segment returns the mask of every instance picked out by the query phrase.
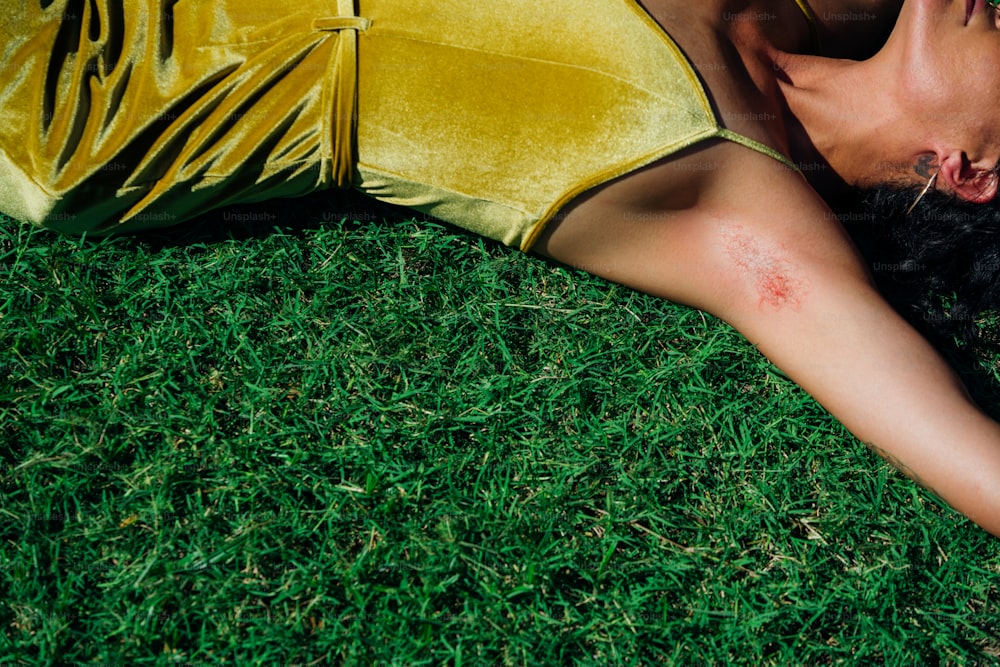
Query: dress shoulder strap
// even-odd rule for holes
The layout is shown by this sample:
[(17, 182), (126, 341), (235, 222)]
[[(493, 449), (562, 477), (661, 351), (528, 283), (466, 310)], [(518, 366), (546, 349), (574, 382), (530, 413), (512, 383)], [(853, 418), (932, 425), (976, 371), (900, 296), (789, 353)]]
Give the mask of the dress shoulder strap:
[(814, 13), (805, 0), (793, 0), (802, 12), (809, 25), (813, 45), (817, 52), (821, 52), (821, 43), (818, 30), (818, 22)]
[(785, 156), (776, 150), (762, 143), (745, 136), (721, 127), (716, 135), (720, 138), (728, 140), (773, 158), (792, 170), (801, 173), (801, 171), (798, 166)]
[[(793, 170), (803, 175), (798, 166), (781, 153), (766, 145), (720, 126), (718, 133), (719, 137), (741, 145), (773, 158)], [(817, 52), (821, 52), (817, 20), (815, 15), (805, 0), (794, 0), (804, 15), (808, 23), (814, 47)]]

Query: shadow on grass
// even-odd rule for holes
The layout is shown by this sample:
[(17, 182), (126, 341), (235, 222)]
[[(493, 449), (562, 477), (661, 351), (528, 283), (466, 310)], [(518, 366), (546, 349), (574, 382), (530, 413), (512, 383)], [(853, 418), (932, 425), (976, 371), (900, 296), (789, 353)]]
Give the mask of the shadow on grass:
[(972, 355), (954, 354), (948, 355), (948, 360), (964, 382), (971, 396), (983, 411), (996, 421), (1000, 421), (1000, 383), (989, 369), (983, 366), (989, 362)]
[(215, 210), (172, 227), (139, 232), (131, 235), (135, 242), (152, 250), (196, 244), (209, 244), (232, 240), (243, 240), (266, 237), (278, 231), (295, 236), (302, 236), (306, 233), (346, 219), (359, 225), (390, 225), (421, 218), (428, 221), (434, 220), (410, 209), (381, 202), (352, 191), (316, 192), (297, 199), (276, 199), (253, 204), (234, 206)]
[[(347, 222), (355, 227), (396, 225), (406, 221), (420, 220), (447, 228), (454, 233), (476, 237), (472, 233), (404, 207), (383, 203), (356, 192), (348, 190), (316, 193), (301, 198), (276, 200), (215, 210), (174, 227), (138, 233), (132, 236), (134, 242), (154, 252), (159, 249), (266, 237), (279, 231), (284, 234), (299, 237), (333, 223)], [(988, 367), (1000, 362), (1000, 351), (991, 359), (981, 353), (944, 345), (937, 341), (937, 346), (964, 382), (973, 398), (987, 414), (1000, 422), (1000, 383)], [(554, 266), (560, 264), (537, 255), (536, 260)]]

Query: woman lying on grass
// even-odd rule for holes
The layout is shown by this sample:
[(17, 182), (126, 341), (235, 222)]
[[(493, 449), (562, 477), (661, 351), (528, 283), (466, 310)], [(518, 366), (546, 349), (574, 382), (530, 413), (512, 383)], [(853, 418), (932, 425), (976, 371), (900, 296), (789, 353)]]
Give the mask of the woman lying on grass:
[[(990, 532), (1000, 536), (1000, 427), (980, 411), (936, 351), (884, 301), (858, 252), (826, 201), (838, 202), (852, 189), (889, 184), (906, 196), (908, 220), (946, 220), (928, 207), (937, 198), (986, 212), (997, 193), (1000, 156), (1000, 15), (986, 0), (651, 0), (494, 0), (400, 0), (180, 3), (169, 0), (127, 0), (121, 3), (56, 0), (45, 7), (18, 8), (0, 20), (4, 36), (0, 80), (0, 211), (67, 233), (107, 234), (170, 224), (224, 205), (349, 186), (380, 200), (401, 204), (649, 293), (705, 310), (729, 322), (872, 448)], [(978, 280), (988, 297), (996, 275), (979, 264)], [(986, 238), (964, 217), (965, 237)]]

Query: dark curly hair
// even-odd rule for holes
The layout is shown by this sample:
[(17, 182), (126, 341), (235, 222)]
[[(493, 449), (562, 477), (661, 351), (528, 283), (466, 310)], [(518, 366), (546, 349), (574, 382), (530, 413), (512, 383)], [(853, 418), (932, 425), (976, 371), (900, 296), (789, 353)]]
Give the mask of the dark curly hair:
[(906, 215), (921, 189), (883, 186), (859, 192), (849, 205), (838, 213), (865, 257), (880, 288), (899, 313), (947, 354), (973, 355), (979, 358), (1000, 352), (1000, 336), (992, 320), (1000, 310), (1000, 203), (972, 204), (932, 190)]

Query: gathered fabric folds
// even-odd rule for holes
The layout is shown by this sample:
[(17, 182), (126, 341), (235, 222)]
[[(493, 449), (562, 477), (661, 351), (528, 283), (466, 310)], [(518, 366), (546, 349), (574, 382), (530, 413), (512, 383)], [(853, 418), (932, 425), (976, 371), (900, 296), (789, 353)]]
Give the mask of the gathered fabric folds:
[(301, 195), (321, 188), (349, 186), (355, 160), (353, 136), (356, 99), (356, 36), (368, 23), (354, 14), (353, 0), (298, 0), (294, 3), (217, 0), (202, 3), (179, 0), (28, 0), (11, 4), (0, 18), (0, 210), (14, 217), (64, 232), (101, 234), (170, 225), (212, 209), (235, 203)]
[(674, 41), (634, 0), (297, 0), (293, 3), (270, 0), (24, 0), (0, 17), (0, 212), (62, 232), (102, 234), (169, 225), (219, 207), (348, 186), (388, 203), (403, 205), (527, 251), (550, 220), (583, 192), (707, 139), (732, 140), (795, 167), (772, 148), (727, 130), (716, 116), (698, 76)]

